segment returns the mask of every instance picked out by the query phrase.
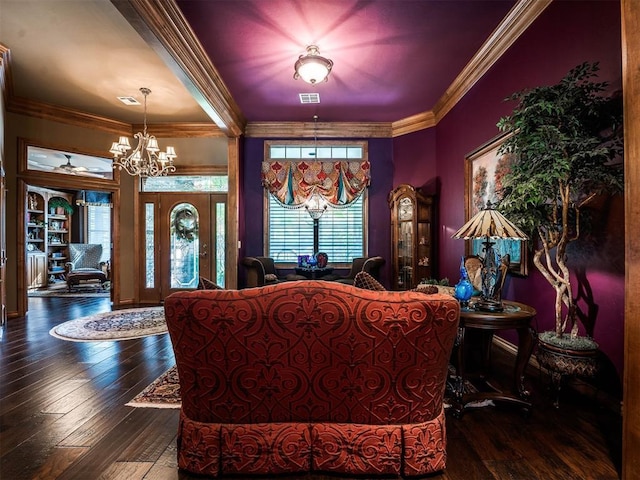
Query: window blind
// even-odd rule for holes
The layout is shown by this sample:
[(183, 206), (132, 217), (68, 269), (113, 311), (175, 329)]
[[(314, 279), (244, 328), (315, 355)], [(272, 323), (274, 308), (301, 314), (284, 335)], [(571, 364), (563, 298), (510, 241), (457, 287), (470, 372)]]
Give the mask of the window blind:
[[(330, 263), (350, 263), (353, 258), (363, 256), (364, 252), (364, 194), (348, 207), (339, 209), (328, 208), (319, 220), (319, 250), (328, 254)], [(297, 263), (297, 255), (312, 255), (313, 251), (313, 222), (305, 208), (293, 209), (283, 207), (270, 195), (268, 195), (269, 221), (269, 245), (267, 256), (272, 257), (278, 263)]]

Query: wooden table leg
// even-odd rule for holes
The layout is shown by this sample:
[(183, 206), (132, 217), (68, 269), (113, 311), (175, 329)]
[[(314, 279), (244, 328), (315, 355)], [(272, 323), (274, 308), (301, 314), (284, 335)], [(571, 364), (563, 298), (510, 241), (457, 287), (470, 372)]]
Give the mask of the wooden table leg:
[(536, 334), (532, 327), (517, 329), (519, 342), (516, 359), (516, 363), (514, 375), (514, 393), (517, 393), (523, 399), (528, 400), (530, 396), (530, 392), (526, 390), (524, 383), (524, 374), (535, 345)]
[(455, 417), (460, 419), (464, 411), (464, 403), (463, 399), (464, 393), (464, 346), (465, 328), (460, 327), (458, 330), (456, 341), (457, 355), (456, 376), (452, 384), (454, 396), (452, 408), (454, 416)]

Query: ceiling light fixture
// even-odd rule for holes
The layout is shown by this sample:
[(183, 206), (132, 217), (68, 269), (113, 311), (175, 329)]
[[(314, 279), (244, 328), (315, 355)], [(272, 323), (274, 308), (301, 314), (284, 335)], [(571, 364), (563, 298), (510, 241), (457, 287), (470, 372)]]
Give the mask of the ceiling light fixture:
[(138, 175), (142, 177), (151, 177), (164, 176), (177, 170), (172, 162), (177, 156), (173, 146), (168, 146), (165, 152), (158, 153), (160, 149), (156, 137), (147, 133), (147, 97), (152, 91), (144, 87), (139, 89), (144, 97), (144, 130), (135, 134), (133, 137), (138, 139), (138, 143), (135, 149), (127, 156), (127, 151), (131, 149), (128, 137), (124, 136), (120, 136), (118, 142), (113, 142), (110, 151), (114, 156), (113, 164), (113, 168), (123, 169), (132, 176)]
[(66, 163), (54, 168), (54, 171), (64, 172), (65, 173), (74, 174), (77, 172), (86, 172), (87, 168), (83, 166), (76, 166), (71, 164), (71, 155), (67, 154), (63, 154), (67, 161)]
[(315, 45), (310, 45), (306, 47), (307, 54), (301, 55), (296, 62), (294, 68), (295, 70), (294, 79), (301, 79), (310, 84), (314, 84), (326, 81), (333, 66), (333, 62), (325, 57), (320, 56), (319, 48)]

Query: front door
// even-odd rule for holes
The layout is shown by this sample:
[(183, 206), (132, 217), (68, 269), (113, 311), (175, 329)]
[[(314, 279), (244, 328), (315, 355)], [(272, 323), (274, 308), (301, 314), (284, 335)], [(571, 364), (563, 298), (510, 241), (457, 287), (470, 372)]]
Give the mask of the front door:
[(167, 193), (141, 193), (140, 229), (141, 254), (140, 303), (159, 303), (168, 295), (177, 291), (197, 289), (200, 276), (224, 286), (224, 248), (220, 246), (220, 238), (224, 246), (224, 228), (225, 196), (213, 194)]

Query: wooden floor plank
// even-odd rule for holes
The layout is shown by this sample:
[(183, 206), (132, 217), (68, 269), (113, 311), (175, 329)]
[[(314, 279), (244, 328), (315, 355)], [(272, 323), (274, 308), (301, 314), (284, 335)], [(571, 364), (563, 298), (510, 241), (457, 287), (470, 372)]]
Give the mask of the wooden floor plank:
[(116, 462), (109, 466), (104, 473), (100, 476), (100, 480), (141, 480), (145, 479), (148, 472), (153, 467), (153, 463), (133, 462)]
[(88, 450), (85, 448), (56, 448), (47, 458), (44, 464), (33, 476), (33, 480), (48, 480), (57, 478), (79, 457)]
[[(119, 459), (122, 461), (132, 461), (143, 462), (150, 461), (154, 462), (158, 461), (165, 451), (167, 446), (175, 437), (175, 433), (178, 429), (179, 411), (175, 409), (161, 409), (152, 416), (148, 415), (145, 409), (135, 408), (131, 415), (129, 420), (139, 425), (147, 424), (142, 428), (138, 428), (134, 437), (130, 439), (128, 446), (123, 450)], [(145, 417), (144, 420), (137, 419), (137, 417)], [(171, 425), (175, 428), (166, 428)]]

